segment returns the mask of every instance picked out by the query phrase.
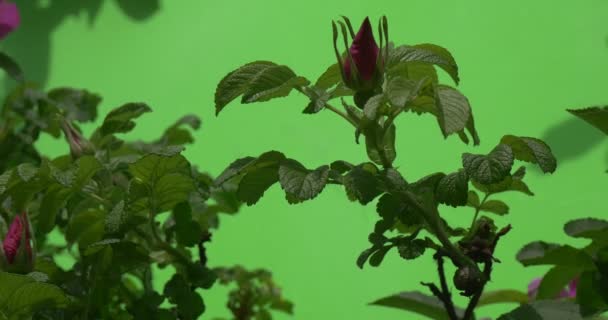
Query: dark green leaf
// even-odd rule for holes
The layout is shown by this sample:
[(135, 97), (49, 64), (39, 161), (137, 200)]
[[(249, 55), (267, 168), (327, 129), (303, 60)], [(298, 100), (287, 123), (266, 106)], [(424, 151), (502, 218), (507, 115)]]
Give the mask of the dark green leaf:
[(105, 219), (105, 231), (110, 234), (116, 233), (120, 232), (123, 226), (127, 221), (128, 214), (125, 210), (125, 203), (123, 199), (118, 203), (112, 209), (107, 215)]
[(129, 103), (113, 110), (107, 114), (100, 129), (100, 134), (104, 136), (117, 133), (125, 133), (131, 131), (136, 125), (133, 120), (145, 113), (152, 111), (150, 107), (143, 103)]
[(599, 107), (598, 106), (581, 109), (571, 109), (567, 110), (567, 111), (585, 121), (600, 130), (604, 133), (608, 135), (608, 106)]
[(517, 260), (525, 266), (536, 265), (557, 265), (564, 266), (579, 267), (583, 270), (595, 269), (595, 266), (593, 260), (585, 251), (577, 249), (567, 245), (558, 245), (540, 241), (536, 241), (528, 244), (521, 249), (517, 255)]
[(476, 208), (480, 206), (480, 200), (479, 196), (475, 191), (471, 190), (468, 191), (467, 200), (467, 205), (471, 207)]
[(420, 89), (422, 82), (416, 82), (409, 79), (404, 78), (400, 76), (395, 76), (397, 77), (390, 78), (387, 84), (386, 92), (388, 100), (394, 107), (401, 108), (405, 107), (405, 105), (417, 95)]
[(501, 139), (501, 143), (510, 146), (515, 158), (519, 160), (533, 163), (537, 163), (544, 173), (553, 173), (557, 167), (557, 162), (551, 151), (550, 147), (544, 141), (530, 137), (519, 137), (511, 135), (506, 135)]
[(253, 77), (247, 88), (243, 94), (241, 102), (244, 103), (261, 102), (280, 97), (285, 97), (290, 93), (292, 89), (308, 85), (309, 81), (302, 77), (297, 76), (288, 66), (272, 66), (263, 69)]
[(66, 119), (71, 120), (69, 121), (75, 120), (82, 122), (94, 121), (97, 117), (97, 109), (102, 99), (99, 95), (90, 92), (86, 90), (82, 90), (71, 88), (67, 88), (57, 88), (48, 92), (48, 97), (57, 103), (57, 107), (66, 111)]
[(316, 81), (315, 86), (322, 89), (328, 89), (336, 85), (342, 81), (342, 77), (340, 73), (340, 69), (337, 63), (330, 66)]
[(238, 159), (233, 162), (216, 178), (215, 183), (217, 185), (221, 185), (225, 182), (243, 173), (244, 169), (256, 159), (255, 157), (247, 157)]
[(539, 300), (541, 301), (536, 301), (529, 304), (525, 304), (517, 308), (510, 312), (499, 317), (498, 320), (546, 320), (550, 319), (569, 320), (583, 320), (579, 312), (579, 306), (569, 301), (561, 300)]
[(290, 193), (300, 200), (309, 200), (315, 198), (324, 188), (328, 180), (329, 168), (328, 166), (322, 166), (314, 170), (308, 170), (300, 163), (292, 159), (285, 159), (280, 165), (278, 173), (281, 186), (285, 192)]
[(54, 285), (40, 282), (31, 277), (22, 275), (0, 272), (0, 307), (0, 313), (14, 317), (13, 319), (18, 319), (25, 316), (31, 316), (32, 313), (46, 308), (64, 308), (68, 306), (70, 302), (68, 298), (60, 288)]
[(303, 92), (309, 97), (310, 101), (306, 108), (304, 109), (303, 113), (308, 114), (312, 114), (317, 113), (322, 110), (330, 99), (331, 98), (331, 94), (323, 89), (315, 87), (304, 87)]
[(371, 255), (378, 249), (374, 247), (367, 249), (362, 252), (357, 259), (356, 263), (359, 268), (362, 269), (363, 269), (363, 267), (368, 260)]
[(454, 207), (467, 205), (468, 193), (468, 176), (465, 170), (462, 169), (457, 172), (449, 174), (440, 179), (436, 189), (437, 201)]
[(393, 246), (384, 246), (380, 248), (379, 248), (373, 253), (369, 259), (369, 264), (374, 267), (378, 267), (382, 262), (384, 258), (388, 252), (392, 247)]
[(189, 285), (183, 277), (176, 273), (165, 286), (164, 290), (164, 294), (168, 299), (169, 301), (177, 306), (180, 319), (189, 320), (196, 320), (204, 312), (205, 306), (201, 297), (190, 289)]
[(22, 70), (15, 60), (9, 56), (2, 52), (0, 52), (0, 69), (2, 69), (13, 79), (18, 82), (24, 82), (25, 78)]
[(404, 241), (400, 242), (397, 248), (401, 257), (408, 260), (416, 259), (417, 258), (424, 254), (426, 248), (425, 241), (420, 239), (416, 239), (409, 241)]
[(231, 72), (220, 81), (216, 89), (215, 96), (215, 101), (216, 115), (228, 104), (232, 101), (246, 92), (249, 88), (250, 83), (263, 71), (272, 67), (277, 66), (275, 63), (266, 61), (257, 61), (245, 65)]
[(587, 271), (581, 274), (577, 284), (576, 293), (576, 301), (580, 306), (580, 312), (583, 316), (588, 317), (608, 310), (608, 280), (605, 275), (603, 277), (599, 272)]
[(491, 184), (499, 182), (509, 175), (514, 161), (512, 150), (508, 145), (500, 144), (487, 155), (476, 155), (468, 153), (464, 153), (462, 156), (462, 164), (468, 175), (473, 179), (482, 184)]
[(264, 195), (265, 191), (275, 183), (279, 181), (279, 176), (278, 169), (275, 165), (271, 167), (264, 167), (249, 172), (243, 177), (239, 183), (237, 194), (239, 200), (244, 202), (248, 205), (252, 205), (258, 202), (260, 198)]
[(83, 250), (93, 243), (100, 241), (103, 237), (104, 233), (105, 216), (105, 212), (98, 209), (90, 209), (79, 213), (71, 217), (65, 236), (67, 241), (71, 243), (78, 242), (80, 249)]
[(572, 237), (583, 238), (587, 238), (596, 240), (608, 241), (608, 221), (602, 219), (590, 218), (583, 218), (570, 221), (564, 225), (564, 230), (566, 234)]
[(509, 208), (507, 204), (502, 201), (498, 200), (489, 200), (485, 202), (480, 206), (480, 210), (494, 213), (498, 215), (505, 215), (509, 213)]
[(364, 205), (370, 202), (381, 193), (380, 184), (376, 175), (364, 166), (361, 165), (354, 168), (345, 175), (343, 183), (346, 190), (347, 194), (351, 200), (357, 200)]
[(54, 228), (57, 215), (65, 206), (69, 198), (72, 194), (72, 191), (56, 184), (48, 188), (44, 194), (40, 207), (38, 218), (37, 231), (41, 233), (48, 233)]
[(176, 237), (178, 244), (188, 247), (192, 247), (199, 243), (201, 239), (201, 229), (198, 223), (194, 222), (192, 218), (192, 210), (188, 202), (182, 202), (173, 207), (173, 215), (175, 222), (175, 227)]
[(581, 273), (581, 269), (575, 267), (553, 266), (544, 276), (540, 284), (536, 298), (538, 300), (549, 299), (553, 299), (559, 296), (560, 292), (575, 278)]
[[(373, 305), (381, 306), (399, 309), (422, 315), (432, 319), (441, 320), (450, 320), (441, 301), (435, 297), (431, 296), (416, 291), (414, 292), (404, 292), (386, 297), (370, 303)], [(462, 317), (464, 313), (462, 309), (457, 309), (457, 316)]]

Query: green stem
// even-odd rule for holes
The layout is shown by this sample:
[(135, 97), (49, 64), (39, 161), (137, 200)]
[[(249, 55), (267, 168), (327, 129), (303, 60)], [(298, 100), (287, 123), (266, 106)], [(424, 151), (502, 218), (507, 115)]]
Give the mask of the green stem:
[(180, 252), (162, 239), (158, 233), (156, 226), (155, 220), (156, 212), (155, 206), (151, 206), (149, 217), (150, 226), (152, 233), (152, 235), (158, 247), (166, 251), (178, 260), (177, 261), (185, 266), (187, 266), (191, 264), (190, 260)]
[(403, 191), (398, 193), (401, 199), (407, 203), (414, 206), (417, 210), (421, 212), (430, 230), (437, 238), (440, 241), (448, 255), (461, 266), (468, 266), (478, 268), (476, 264), (451, 242), (446, 232), (440, 222), (438, 211), (431, 211), (421, 205), (416, 199), (415, 195), (410, 191)]
[(93, 193), (86, 192), (82, 191), (80, 191), (80, 194), (84, 195), (96, 201), (105, 207), (109, 209), (110, 209), (113, 207), (111, 202), (110, 201), (99, 196)]
[(485, 203), (491, 194), (492, 193), (486, 193), (479, 206), (477, 207), (476, 208), (472, 222), (470, 227), (472, 230), (474, 226), (479, 214), (481, 210), (481, 206)]
[(357, 127), (357, 126), (356, 122), (349, 117), (348, 116), (347, 114), (339, 110), (328, 103), (325, 103), (325, 108), (335, 113), (343, 118), (350, 123), (355, 127)]

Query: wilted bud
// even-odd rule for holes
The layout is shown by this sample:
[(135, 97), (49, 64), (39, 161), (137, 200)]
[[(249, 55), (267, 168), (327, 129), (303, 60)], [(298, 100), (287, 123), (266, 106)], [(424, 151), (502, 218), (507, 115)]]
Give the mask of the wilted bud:
[(80, 132), (75, 129), (70, 122), (64, 119), (62, 122), (62, 128), (66, 139), (70, 147), (70, 151), (72, 158), (76, 159), (84, 155), (93, 155), (95, 152), (93, 145), (86, 139), (82, 136)]
[(455, 272), (453, 281), (456, 288), (462, 291), (462, 295), (466, 296), (470, 296), (482, 288), (486, 281), (485, 276), (479, 269), (471, 266), (465, 266), (461, 267)]
[(345, 85), (355, 91), (356, 104), (360, 107), (380, 88), (383, 80), (384, 67), (387, 51), (382, 52), (382, 39), (388, 41), (386, 18), (383, 17), (380, 24), (380, 48), (375, 40), (370, 20), (366, 17), (356, 34), (355, 35), (349, 20), (345, 17), (346, 26), (341, 21), (339, 23), (342, 29), (342, 33), (346, 45), (348, 45), (346, 28), (348, 28), (350, 34), (353, 39), (344, 56), (340, 54), (336, 44), (337, 36), (337, 28), (334, 22), (334, 46), (343, 81)]
[(20, 22), (20, 17), (19, 12), (17, 6), (13, 3), (8, 2), (0, 0), (0, 39), (4, 38), (15, 29), (19, 26)]
[(35, 249), (30, 222), (27, 213), (23, 212), (15, 217), (12, 222), (7, 233), (3, 238), (2, 246), (0, 249), (0, 269), (8, 272), (25, 274), (33, 271), (35, 256)]

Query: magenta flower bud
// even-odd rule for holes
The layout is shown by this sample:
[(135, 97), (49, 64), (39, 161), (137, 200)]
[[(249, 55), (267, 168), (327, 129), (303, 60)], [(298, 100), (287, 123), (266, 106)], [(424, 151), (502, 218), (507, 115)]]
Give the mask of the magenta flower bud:
[(13, 3), (6, 2), (2, 0), (0, 0), (0, 39), (4, 38), (15, 29), (19, 26), (20, 22), (20, 18), (17, 6)]
[(375, 40), (369, 18), (366, 17), (354, 39), (349, 49), (350, 58), (348, 58), (344, 61), (343, 76), (346, 84), (351, 84), (357, 81), (353, 78), (353, 74), (351, 65), (353, 62), (357, 69), (359, 77), (359, 81), (365, 84), (369, 84), (377, 72), (378, 66), (379, 48)]
[(69, 121), (63, 119), (62, 124), (62, 128), (65, 137), (69, 145), (70, 149), (70, 153), (73, 159), (76, 159), (84, 155), (93, 155), (95, 152), (93, 145), (86, 139), (81, 135), (81, 133), (74, 128)]
[[(335, 21), (333, 25), (334, 37), (334, 48), (344, 85), (351, 89), (355, 92), (355, 104), (362, 109), (366, 101), (381, 90), (384, 72), (384, 65), (388, 55), (388, 46), (383, 46), (383, 42), (388, 43), (388, 29), (386, 18), (382, 17), (379, 24), (380, 42), (380, 46), (378, 45), (374, 36), (372, 26), (368, 17), (366, 17), (356, 34), (355, 34), (349, 19), (344, 17), (344, 22), (338, 22), (342, 32), (342, 36), (346, 47), (346, 54), (341, 54), (337, 46), (338, 32), (338, 28)], [(349, 35), (353, 38), (349, 46)]]
[(33, 271), (35, 257), (31, 226), (26, 212), (25, 212), (16, 216), (13, 220), (6, 235), (3, 240), (2, 246), (0, 250), (0, 263), (1, 269), (8, 272), (25, 274)]

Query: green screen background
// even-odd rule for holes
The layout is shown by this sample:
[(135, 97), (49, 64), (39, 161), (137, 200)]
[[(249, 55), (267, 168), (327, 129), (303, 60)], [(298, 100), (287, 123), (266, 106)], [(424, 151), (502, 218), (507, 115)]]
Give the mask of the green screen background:
[[(219, 117), (214, 116), (213, 96), (216, 84), (226, 73), (243, 64), (255, 60), (270, 60), (290, 66), (299, 74), (315, 80), (334, 60), (330, 20), (347, 14), (357, 26), (367, 14), (375, 22), (383, 13), (388, 16), (391, 41), (397, 44), (435, 43), (451, 50), (461, 68), (461, 89), (471, 101), (482, 142), (481, 147), (464, 146), (456, 136), (444, 140), (433, 117), (408, 114), (398, 119), (397, 164), (409, 181), (435, 171), (451, 172), (459, 167), (461, 152), (488, 152), (504, 133), (544, 138), (557, 154), (559, 165), (556, 174), (546, 176), (531, 168), (527, 180), (536, 197), (510, 193), (500, 198), (510, 204), (511, 214), (495, 219), (500, 226), (512, 222), (514, 229), (501, 244), (496, 254), (504, 262), (495, 266), (495, 276), (488, 289), (510, 288), (525, 290), (528, 280), (543, 273), (547, 268), (524, 268), (513, 259), (519, 247), (532, 240), (581, 242), (567, 240), (561, 226), (570, 219), (583, 216), (605, 217), (608, 160), (607, 145), (601, 133), (566, 113), (565, 109), (608, 103), (608, 59), (608, 2), (603, 0), (569, 1), (530, 0), (494, 1), (373, 1), (197, 0), (163, 1), (158, 11), (131, 3), (138, 14), (150, 10), (150, 16), (130, 15), (114, 1), (93, 1), (78, 5), (75, 1), (50, 0), (36, 5), (23, 3), (23, 26), (0, 45), (22, 64), (29, 78), (47, 87), (66, 86), (86, 88), (104, 96), (101, 115), (125, 102), (145, 101), (155, 110), (142, 118), (132, 138), (156, 138), (161, 130), (185, 113), (195, 113), (203, 118), (202, 130), (196, 132), (197, 143), (185, 151), (191, 161), (215, 176), (234, 159), (276, 149), (312, 168), (339, 159), (357, 163), (367, 160), (363, 146), (354, 144), (353, 132), (344, 121), (328, 111), (309, 116), (301, 113), (307, 102), (303, 96), (295, 95), (263, 104), (229, 105)], [(342, 189), (330, 186), (316, 200), (293, 206), (287, 204), (279, 187), (274, 185), (255, 207), (246, 207), (236, 216), (222, 216), (221, 227), (208, 247), (211, 266), (241, 264), (249, 268), (268, 267), (283, 287), (285, 295), (296, 303), (294, 319), (420, 319), (400, 311), (366, 305), (377, 298), (406, 290), (423, 289), (418, 282), (438, 280), (430, 254), (413, 262), (405, 262), (393, 251), (380, 268), (356, 268), (355, 257), (368, 246), (367, 237), (375, 221), (374, 203), (364, 207), (348, 201)], [(206, 319), (229, 315), (225, 306), (227, 289), (219, 286), (202, 292), (207, 305)], [(444, 208), (443, 213), (449, 221), (468, 225), (472, 216), (472, 210)], [(67, 152), (67, 144), (44, 136), (38, 145), (53, 156)], [(479, 315), (493, 316), (514, 306), (480, 308)], [(168, 272), (160, 272), (156, 283), (160, 289), (168, 278)], [(278, 320), (290, 317), (277, 315)]]

